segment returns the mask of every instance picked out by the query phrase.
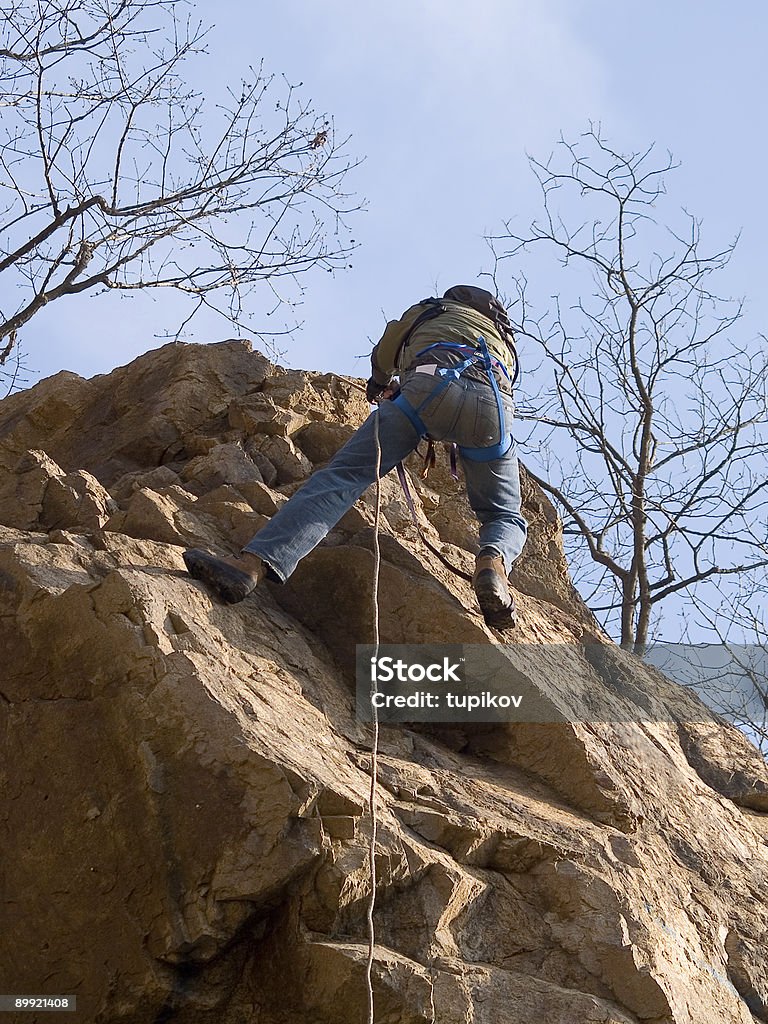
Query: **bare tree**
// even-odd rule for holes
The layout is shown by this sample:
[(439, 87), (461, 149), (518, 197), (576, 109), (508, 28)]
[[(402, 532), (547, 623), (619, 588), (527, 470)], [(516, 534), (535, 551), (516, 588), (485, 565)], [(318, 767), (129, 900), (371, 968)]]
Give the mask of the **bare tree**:
[[(577, 144), (561, 141), (557, 154), (545, 162), (531, 161), (543, 191), (545, 217), (522, 236), (509, 227), (491, 242), (499, 264), (542, 246), (551, 248), (575, 277), (577, 297), (571, 305), (555, 299), (553, 314), (536, 320), (532, 313), (525, 276), (516, 275), (518, 331), (540, 344), (552, 377), (540, 392), (524, 397), (523, 416), (534, 423), (532, 438), (541, 452), (544, 471), (535, 477), (560, 508), (582, 589), (591, 607), (624, 646), (642, 654), (653, 635), (662, 603), (670, 606), (679, 594), (695, 600), (709, 581), (761, 572), (768, 563), (765, 511), (768, 494), (768, 367), (764, 345), (737, 344), (731, 336), (742, 315), (742, 303), (720, 298), (711, 290), (710, 279), (727, 265), (735, 245), (703, 254), (698, 220), (683, 212), (681, 232), (664, 227), (655, 219), (665, 194), (665, 177), (675, 168), (671, 158), (656, 161), (653, 149), (624, 155), (611, 149), (597, 130), (590, 130)], [(572, 199), (581, 221), (573, 225), (557, 204)]]
[[(764, 756), (768, 757), (768, 585), (765, 573), (750, 573), (742, 576), (725, 577), (715, 581), (705, 594), (699, 594), (685, 616), (683, 635), (688, 639), (699, 638), (699, 642), (676, 645), (661, 645), (650, 652), (652, 661), (678, 681), (693, 687), (714, 710), (726, 717), (747, 734)], [(701, 645), (701, 635), (709, 637), (709, 643)]]
[(185, 82), (185, 62), (204, 53), (206, 31), (185, 0), (8, 0), (0, 11), (0, 288), (0, 367), (9, 367), (22, 327), (49, 302), (90, 290), (173, 288), (188, 298), (183, 325), (205, 306), (248, 330), (246, 302), (255, 285), (269, 287), (277, 305), (282, 299), (279, 280), (318, 267), (330, 270), (345, 264), (352, 247), (342, 217), (356, 205), (342, 189), (350, 164), (328, 118), (316, 115), (293, 86), (266, 75), (262, 67), (252, 68), (219, 105)]

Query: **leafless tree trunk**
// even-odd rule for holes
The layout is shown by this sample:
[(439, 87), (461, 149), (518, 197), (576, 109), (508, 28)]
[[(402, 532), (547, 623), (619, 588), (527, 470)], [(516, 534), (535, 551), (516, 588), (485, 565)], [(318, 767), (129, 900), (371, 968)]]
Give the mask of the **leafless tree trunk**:
[(184, 327), (199, 309), (209, 306), (248, 331), (248, 296), (257, 285), (271, 289), (276, 306), (282, 301), (279, 280), (318, 267), (331, 270), (347, 263), (352, 246), (342, 219), (356, 205), (342, 189), (350, 165), (328, 119), (317, 115), (288, 82), (276, 82), (259, 67), (251, 68), (219, 106), (183, 80), (184, 61), (204, 52), (206, 29), (190, 15), (186, 0), (9, 0), (0, 12), (0, 289), (0, 367), (9, 365), (21, 329), (48, 303), (90, 290), (173, 288), (189, 298)]
[[(540, 345), (553, 377), (541, 391), (524, 397), (521, 416), (534, 424), (531, 439), (539, 448), (544, 469), (536, 479), (560, 507), (582, 586), (593, 609), (624, 646), (642, 654), (654, 634), (659, 608), (681, 593), (694, 602), (708, 581), (765, 572), (768, 558), (764, 521), (768, 491), (768, 366), (764, 344), (737, 344), (731, 336), (742, 315), (741, 303), (720, 298), (710, 289), (710, 278), (728, 264), (734, 245), (710, 254), (702, 253), (699, 222), (685, 213), (682, 233), (663, 226), (655, 220), (673, 162), (655, 160), (652, 149), (627, 155), (614, 152), (594, 129), (576, 143), (562, 141), (557, 156), (532, 164), (543, 191), (545, 217), (523, 236), (510, 229), (491, 240), (498, 266), (542, 246), (555, 251), (576, 279), (579, 298), (566, 307), (556, 299), (554, 314), (537, 319), (532, 313), (526, 277), (516, 274), (518, 332)], [(580, 223), (569, 225), (559, 211), (559, 202), (576, 192)]]

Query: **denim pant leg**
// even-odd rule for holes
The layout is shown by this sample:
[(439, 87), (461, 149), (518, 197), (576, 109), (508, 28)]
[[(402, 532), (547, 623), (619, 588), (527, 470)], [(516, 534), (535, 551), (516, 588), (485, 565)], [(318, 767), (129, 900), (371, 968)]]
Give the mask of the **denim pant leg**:
[(375, 420), (378, 413), (382, 477), (416, 448), (419, 439), (416, 431), (404, 413), (389, 401), (384, 401), (336, 454), (327, 466), (315, 472), (244, 548), (262, 558), (282, 582), (294, 571), (298, 562), (318, 544), (376, 478)]
[(521, 512), (521, 498), (518, 461), (514, 442), (508, 453), (500, 459), (482, 462), (461, 458), (470, 505), (481, 524), (479, 533), (480, 547), (493, 547), (502, 555), (507, 573), (521, 553), (527, 537), (527, 523)]

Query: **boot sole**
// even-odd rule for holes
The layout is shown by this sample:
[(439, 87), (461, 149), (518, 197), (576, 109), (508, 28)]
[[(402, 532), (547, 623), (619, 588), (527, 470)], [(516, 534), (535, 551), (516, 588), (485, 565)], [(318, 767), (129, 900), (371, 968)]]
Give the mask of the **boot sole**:
[(204, 583), (225, 603), (232, 604), (240, 602), (254, 590), (258, 582), (254, 577), (231, 566), (200, 549), (188, 549), (182, 556), (190, 576)]
[(487, 625), (498, 630), (506, 630), (514, 628), (516, 624), (516, 611), (514, 602), (508, 592), (505, 596), (500, 591), (499, 580), (495, 573), (485, 570), (478, 575), (474, 582), (474, 588), (482, 614)]
[(508, 608), (501, 612), (491, 614), (483, 613), (486, 625), (500, 631), (505, 631), (514, 629), (517, 623), (517, 618), (514, 608)]

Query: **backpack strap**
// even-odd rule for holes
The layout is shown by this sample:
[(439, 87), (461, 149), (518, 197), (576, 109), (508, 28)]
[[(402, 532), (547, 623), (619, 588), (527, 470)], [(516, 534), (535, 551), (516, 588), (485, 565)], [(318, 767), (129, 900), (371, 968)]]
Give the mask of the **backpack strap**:
[(399, 364), (399, 359), (404, 348), (407, 344), (415, 330), (424, 323), (440, 315), (446, 311), (445, 307), (439, 299), (432, 297), (423, 300), (420, 304), (426, 306), (425, 310), (419, 314), (400, 342), (393, 361), (396, 368)]

